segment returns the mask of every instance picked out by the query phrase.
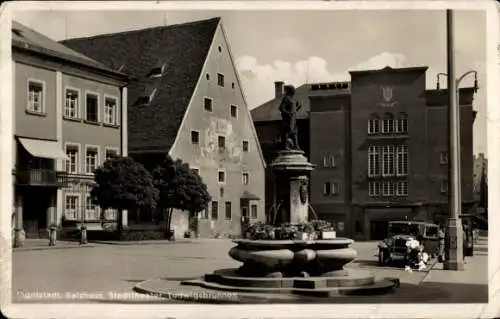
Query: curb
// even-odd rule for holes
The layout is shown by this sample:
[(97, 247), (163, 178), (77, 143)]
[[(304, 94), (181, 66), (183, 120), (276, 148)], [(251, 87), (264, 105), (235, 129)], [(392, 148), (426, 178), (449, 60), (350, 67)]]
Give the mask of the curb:
[(90, 241), (95, 244), (110, 245), (120, 245), (127, 246), (127, 245), (131, 246), (136, 245), (134, 246), (151, 245), (162, 245), (181, 244), (192, 243), (196, 243), (196, 241), (186, 241), (182, 240), (170, 241), (167, 240), (163, 241), (156, 241), (152, 242), (144, 241), (97, 241)]
[(97, 246), (90, 244), (83, 244), (85, 245), (65, 246), (57, 246), (35, 247), (24, 247), (12, 248), (13, 253), (14, 252), (19, 251), (29, 251), (48, 250), (55, 250), (68, 249), (87, 248), (92, 248)]

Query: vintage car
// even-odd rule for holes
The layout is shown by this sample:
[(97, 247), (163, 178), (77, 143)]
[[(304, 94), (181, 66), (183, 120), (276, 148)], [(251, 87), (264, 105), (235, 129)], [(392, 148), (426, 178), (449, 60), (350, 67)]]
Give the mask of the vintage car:
[(385, 265), (397, 261), (406, 261), (408, 257), (408, 248), (406, 244), (408, 240), (413, 239), (417, 240), (423, 248), (423, 251), (433, 258), (439, 254), (439, 240), (438, 236), (439, 226), (431, 223), (411, 221), (390, 221), (388, 230), (389, 236), (384, 240), (378, 244), (378, 260), (380, 265)]

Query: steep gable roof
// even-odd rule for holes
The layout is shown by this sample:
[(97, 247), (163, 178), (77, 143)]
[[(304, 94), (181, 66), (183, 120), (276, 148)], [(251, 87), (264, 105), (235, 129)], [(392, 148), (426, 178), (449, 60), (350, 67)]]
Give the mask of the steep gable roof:
[(48, 55), (52, 57), (62, 59), (96, 69), (113, 73), (118, 73), (98, 62), (78, 52), (31, 29), (16, 21), (12, 21), (12, 44), (14, 48), (16, 48), (40, 54)]
[[(221, 18), (213, 18), (205, 20), (181, 24), (83, 38), (66, 40), (62, 43), (73, 49), (93, 58), (113, 69), (120, 69), (131, 76), (132, 80), (128, 87), (128, 97), (129, 149), (131, 153), (139, 151), (168, 151), (174, 142), (199, 78), (218, 25)], [(151, 70), (159, 68), (163, 70), (162, 76), (150, 77)], [(144, 100), (149, 95), (149, 104), (141, 105), (136, 105), (139, 100)]]

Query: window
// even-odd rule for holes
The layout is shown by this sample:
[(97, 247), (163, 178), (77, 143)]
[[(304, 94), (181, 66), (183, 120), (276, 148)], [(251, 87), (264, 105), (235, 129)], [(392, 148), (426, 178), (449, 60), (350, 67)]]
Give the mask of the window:
[(231, 220), (232, 218), (232, 208), (230, 200), (229, 202), (228, 200), (225, 204), (225, 219), (227, 220)]
[(328, 158), (329, 157), (325, 156), (323, 158), (323, 167), (329, 167), (329, 163)]
[(224, 187), (220, 187), (220, 197), (223, 198), (225, 193), (225, 191)]
[(66, 195), (65, 198), (65, 213), (66, 217), (70, 219), (74, 219), (78, 218), (79, 197), (76, 195)]
[(332, 193), (331, 192), (332, 187), (330, 182), (326, 182), (325, 184), (324, 182), (324, 189), (323, 193), (324, 195), (328, 195)]
[(74, 174), (78, 173), (78, 156), (79, 150), (77, 146), (66, 146), (66, 154), (68, 158), (68, 160), (66, 160), (66, 172), (69, 173)]
[(248, 152), (249, 150), (249, 143), (248, 141), (244, 141), (243, 140), (242, 145), (243, 152)]
[(330, 155), (331, 167), (334, 168), (336, 167), (336, 161), (335, 156), (332, 155), (331, 157)]
[(242, 174), (242, 181), (243, 185), (248, 185), (249, 183), (249, 173), (246, 173), (246, 172)]
[(209, 80), (210, 80), (210, 74), (208, 73), (206, 73), (206, 79)]
[(225, 150), (226, 142), (225, 136), (218, 136), (218, 147), (220, 151), (221, 151)]
[(396, 121), (396, 132), (399, 133), (407, 133), (408, 131), (408, 119), (406, 114), (402, 113), (401, 113)]
[(219, 86), (223, 87), (224, 85), (224, 75), (219, 73), (217, 75), (217, 82)]
[(28, 84), (28, 99), (27, 110), (31, 112), (39, 113), (43, 113), (44, 111), (43, 98), (44, 100), (44, 86), (42, 82), (29, 81)]
[(446, 151), (442, 151), (444, 152), (440, 152), (440, 164), (448, 164), (448, 152)]
[(333, 182), (331, 185), (331, 194), (334, 195), (338, 195), (340, 192), (340, 184), (337, 182)]
[(380, 174), (380, 147), (378, 146), (373, 146), (373, 145), (368, 147), (368, 176), (371, 177), (379, 176)]
[(257, 205), (253, 204), (255, 205), (251, 205), (251, 219), (257, 219), (258, 217), (258, 210)]
[(370, 181), (369, 184), (369, 196), (372, 197), (380, 196), (381, 192), (381, 183), (377, 181)]
[(117, 100), (114, 98), (106, 97), (105, 99), (104, 112), (104, 123), (107, 124), (112, 125), (116, 125), (117, 123)]
[(192, 168), (192, 170), (195, 174), (199, 175), (199, 169), (197, 168)]
[(88, 93), (86, 95), (86, 115), (85, 119), (88, 121), (93, 122), (98, 122), (98, 114), (99, 110), (98, 105), (98, 96), (94, 94)]
[(86, 149), (86, 167), (85, 171), (87, 174), (91, 174), (94, 172), (98, 165), (98, 149), (93, 147), (91, 147)]
[(408, 174), (408, 146), (406, 145), (397, 145), (396, 148), (396, 175), (399, 176), (407, 176)]
[(201, 215), (200, 213), (202, 219), (208, 219), (209, 217), (209, 215), (208, 208), (204, 209), (201, 213)]
[(64, 116), (68, 118), (78, 118), (79, 114), (78, 115), (79, 103), (79, 93), (77, 90), (71, 89), (66, 89), (65, 106)]
[(398, 181), (396, 185), (396, 195), (399, 196), (407, 196), (408, 194), (408, 182), (406, 181)]
[(217, 201), (213, 201), (212, 203), (211, 212), (211, 218), (217, 220), (218, 218), (218, 203)]
[(199, 137), (200, 133), (197, 131), (192, 130), (191, 133), (191, 143), (194, 144), (199, 144)]
[(382, 185), (382, 192), (383, 196), (394, 196), (394, 183), (390, 181), (384, 181)]
[(161, 64), (158, 63), (158, 64), (154, 66), (151, 70), (148, 75), (148, 77), (154, 78), (158, 78), (162, 76), (164, 73), (166, 66), (166, 64), (165, 63)]
[(394, 146), (392, 145), (384, 145), (382, 148), (382, 175), (385, 176), (393, 176), (394, 174)]
[(222, 47), (220, 46), (218, 46), (218, 51), (221, 52), (222, 52)]
[(118, 156), (118, 151), (113, 149), (107, 149), (105, 152), (105, 159), (106, 161), (115, 157)]
[(230, 108), (230, 113), (232, 118), (237, 118), (237, 106), (233, 105), (231, 105)]
[(384, 117), (383, 121), (382, 119), (382, 133), (393, 133), (394, 129), (394, 118), (392, 114), (386, 114)]
[(357, 220), (355, 220), (355, 224), (354, 225), (355, 231), (356, 233), (360, 233), (362, 232), (361, 221)]
[(225, 181), (225, 172), (223, 170), (219, 170), (218, 173), (218, 182), (220, 183), (224, 183)]
[(85, 216), (86, 214), (85, 219), (90, 220), (98, 220), (99, 218), (99, 216), (97, 214), (97, 207), (92, 201), (92, 197), (88, 195), (86, 199)]
[(448, 179), (447, 178), (443, 178), (441, 179), (440, 192), (443, 194), (447, 194), (448, 192), (448, 187), (449, 187), (448, 183)]
[(233, 81), (231, 85), (232, 89), (235, 89), (235, 84)]
[(207, 111), (212, 112), (213, 108), (212, 107), (212, 99), (208, 98), (204, 98), (204, 109)]
[(380, 132), (380, 119), (378, 115), (372, 115), (369, 120), (368, 123), (368, 134), (370, 135), (379, 134)]

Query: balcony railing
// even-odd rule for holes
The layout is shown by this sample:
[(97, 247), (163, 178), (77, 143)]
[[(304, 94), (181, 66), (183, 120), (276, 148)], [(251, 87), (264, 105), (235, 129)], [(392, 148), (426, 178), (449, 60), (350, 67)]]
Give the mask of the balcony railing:
[(17, 170), (14, 172), (16, 176), (17, 185), (34, 186), (47, 186), (62, 187), (66, 183), (67, 177), (66, 172), (52, 170), (46, 169), (24, 169), (20, 170)]

